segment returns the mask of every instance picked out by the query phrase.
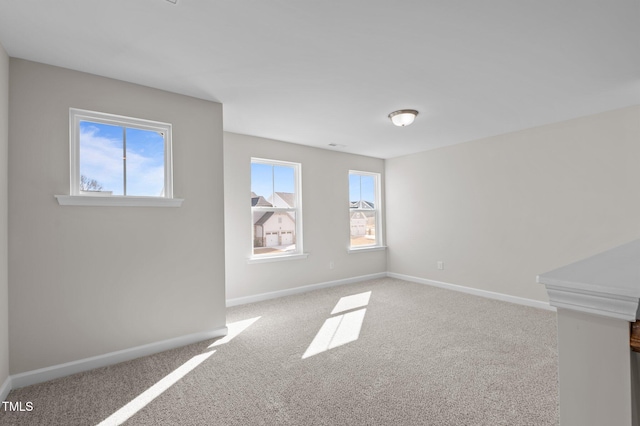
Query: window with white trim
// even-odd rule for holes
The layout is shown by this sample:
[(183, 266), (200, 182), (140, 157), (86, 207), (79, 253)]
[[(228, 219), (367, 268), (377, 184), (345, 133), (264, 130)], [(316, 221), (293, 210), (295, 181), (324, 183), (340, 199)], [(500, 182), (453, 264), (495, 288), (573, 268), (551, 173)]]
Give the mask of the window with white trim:
[(70, 112), (70, 141), (71, 159), (70, 196), (76, 196), (173, 198), (172, 177), (171, 138), (172, 128), (171, 124), (72, 108)]
[(251, 202), (252, 224), (252, 258), (275, 257), (290, 255), (302, 254), (302, 223), (301, 186), (300, 164), (288, 162), (256, 158), (251, 158)]
[(383, 245), (382, 238), (382, 233), (380, 205), (380, 174), (376, 173), (357, 171), (349, 171), (349, 204), (350, 226), (350, 249), (354, 249), (365, 248)]

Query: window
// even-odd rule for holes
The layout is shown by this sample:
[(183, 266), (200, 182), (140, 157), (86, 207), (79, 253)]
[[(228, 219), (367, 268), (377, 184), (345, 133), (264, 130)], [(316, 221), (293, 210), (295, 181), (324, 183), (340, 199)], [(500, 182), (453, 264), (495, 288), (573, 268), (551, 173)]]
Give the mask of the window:
[(381, 229), (380, 196), (380, 174), (374, 173), (355, 171), (349, 171), (349, 203), (350, 225), (350, 249), (353, 249), (382, 246)]
[[(70, 159), (71, 163), (70, 186), (70, 197), (119, 198), (134, 198), (173, 199), (171, 145), (171, 124), (76, 109), (70, 109)], [(75, 204), (72, 202), (64, 203), (60, 204)]]
[(302, 242), (300, 178), (300, 164), (271, 160), (252, 158), (251, 163), (251, 201), (252, 223), (252, 252), (253, 258), (265, 257), (273, 257), (302, 254)]

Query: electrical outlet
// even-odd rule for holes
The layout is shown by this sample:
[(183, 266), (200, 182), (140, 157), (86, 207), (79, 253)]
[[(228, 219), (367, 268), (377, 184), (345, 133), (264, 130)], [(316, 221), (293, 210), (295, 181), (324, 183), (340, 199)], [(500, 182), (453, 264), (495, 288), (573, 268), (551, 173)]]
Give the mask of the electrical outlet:
[(329, 269), (334, 269), (335, 266), (334, 261), (330, 261), (329, 264)]
[(437, 261), (437, 266), (438, 270), (443, 270), (444, 268), (444, 262), (442, 261)]

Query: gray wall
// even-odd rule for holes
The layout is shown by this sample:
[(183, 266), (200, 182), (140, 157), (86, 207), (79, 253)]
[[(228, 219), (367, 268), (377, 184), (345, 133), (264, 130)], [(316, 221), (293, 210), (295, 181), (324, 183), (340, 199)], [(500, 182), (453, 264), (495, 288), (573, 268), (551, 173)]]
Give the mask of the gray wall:
[[(17, 59), (10, 59), (9, 168), (9, 284), (9, 314), (10, 372), (14, 374), (225, 326), (222, 105), (78, 72)], [(71, 107), (173, 123), (174, 195), (185, 200), (181, 208), (123, 207), (75, 207), (59, 205), (53, 195), (69, 193), (69, 145), (68, 116)]]
[(8, 132), (9, 62), (9, 58), (1, 44), (0, 47), (0, 388), (9, 375), (8, 292), (8, 207)]
[[(384, 251), (348, 254), (349, 237), (348, 188), (348, 169), (382, 173), (384, 182), (384, 160), (293, 144), (261, 138), (224, 132), (225, 169), (225, 214), (227, 299), (232, 299), (273, 292), (303, 286), (382, 272), (386, 272), (386, 256)], [(302, 163), (302, 188), (304, 251), (310, 253), (308, 259), (252, 264), (246, 263), (252, 252), (250, 199), (250, 157), (256, 157)], [(334, 261), (335, 269), (329, 269), (329, 261)]]
[[(548, 300), (543, 286), (535, 283), (535, 275), (548, 271), (640, 237), (640, 106), (619, 110), (393, 159), (386, 161), (388, 271), (397, 273), (542, 301)], [(445, 270), (437, 270), (438, 260), (444, 261)]]

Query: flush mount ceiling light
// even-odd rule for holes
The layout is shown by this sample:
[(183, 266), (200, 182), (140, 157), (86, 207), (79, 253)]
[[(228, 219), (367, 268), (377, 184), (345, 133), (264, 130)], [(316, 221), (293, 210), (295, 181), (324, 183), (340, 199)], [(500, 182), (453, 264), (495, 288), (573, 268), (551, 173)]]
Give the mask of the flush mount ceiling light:
[(413, 123), (415, 119), (418, 114), (418, 110), (408, 109), (404, 109), (402, 110), (394, 111), (388, 116), (394, 125), (401, 127), (407, 126)]

